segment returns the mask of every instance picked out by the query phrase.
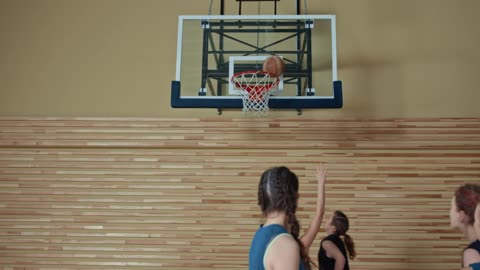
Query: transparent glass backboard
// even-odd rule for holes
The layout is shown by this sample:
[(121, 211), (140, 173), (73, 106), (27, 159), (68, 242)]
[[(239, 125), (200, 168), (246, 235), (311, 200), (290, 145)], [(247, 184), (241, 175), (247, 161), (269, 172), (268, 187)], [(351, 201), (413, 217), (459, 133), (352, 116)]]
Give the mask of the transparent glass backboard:
[[(332, 97), (334, 81), (337, 81), (335, 15), (301, 15), (247, 16), (179, 16), (178, 28), (176, 75), (175, 81), (179, 81), (181, 86), (181, 96), (194, 96), (217, 97), (235, 96), (239, 94), (233, 89), (230, 80), (232, 74), (247, 70), (262, 70), (263, 59), (271, 55), (278, 55), (282, 57), (286, 65), (285, 71), (282, 77), (282, 88), (276, 95), (286, 97), (304, 96), (321, 97)], [(236, 60), (232, 65), (231, 59)]]

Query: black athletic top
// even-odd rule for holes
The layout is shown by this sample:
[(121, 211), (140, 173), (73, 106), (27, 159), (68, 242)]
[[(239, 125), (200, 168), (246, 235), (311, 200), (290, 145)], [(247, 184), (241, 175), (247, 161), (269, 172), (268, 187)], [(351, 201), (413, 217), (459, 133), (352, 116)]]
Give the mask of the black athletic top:
[(322, 246), (323, 241), (329, 240), (330, 241), (336, 245), (341, 252), (345, 258), (345, 265), (343, 269), (345, 270), (349, 270), (347, 251), (343, 242), (339, 236), (335, 234), (331, 234), (323, 239), (320, 245), (320, 249), (318, 253), (318, 265), (320, 270), (334, 270), (335, 266), (335, 260), (336, 259), (327, 257), (325, 249)]
[(466, 249), (470, 249), (469, 248), (476, 250), (480, 255), (480, 240), (477, 240), (469, 244), (466, 248)]

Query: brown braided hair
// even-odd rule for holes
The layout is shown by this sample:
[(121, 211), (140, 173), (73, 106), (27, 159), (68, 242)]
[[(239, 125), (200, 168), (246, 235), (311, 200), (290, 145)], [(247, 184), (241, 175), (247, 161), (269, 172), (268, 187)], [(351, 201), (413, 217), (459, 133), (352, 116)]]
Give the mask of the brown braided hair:
[(346, 248), (347, 249), (349, 258), (353, 260), (355, 258), (356, 254), (355, 248), (353, 240), (347, 233), (349, 229), (349, 221), (347, 217), (342, 211), (336, 210), (333, 215), (331, 224), (335, 227), (337, 235), (344, 236), (344, 240)]
[(267, 170), (262, 174), (258, 190), (258, 204), (261, 208), (262, 212), (265, 216), (270, 213), (276, 211), (281, 211), (285, 212), (290, 230), (290, 234), (294, 237), (300, 248), (300, 252), (301, 260), (308, 270), (310, 267), (310, 259), (305, 248), (299, 239), (300, 225), (296, 217), (297, 203), (298, 198), (299, 182), (296, 175), (286, 167), (282, 166), (283, 167), (275, 167)]

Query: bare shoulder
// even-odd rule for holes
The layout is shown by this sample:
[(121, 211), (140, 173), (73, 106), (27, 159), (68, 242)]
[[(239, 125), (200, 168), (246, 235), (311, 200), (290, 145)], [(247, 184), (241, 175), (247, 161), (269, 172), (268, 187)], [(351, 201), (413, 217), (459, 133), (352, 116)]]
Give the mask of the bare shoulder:
[(287, 234), (282, 234), (284, 235), (279, 236), (276, 247), (277, 246), (281, 247), (281, 249), (290, 248), (293, 250), (299, 251), (299, 247), (297, 241), (291, 235)]
[(335, 260), (343, 260), (344, 258), (343, 254), (342, 253), (338, 247), (331, 241), (327, 240), (325, 240), (322, 242), (322, 246), (325, 250), (327, 257), (331, 258), (335, 258)]
[(327, 250), (330, 249), (337, 248), (337, 247), (332, 241), (328, 240), (325, 240), (321, 242), (322, 247)]
[(480, 255), (478, 251), (474, 249), (470, 248), (468, 248), (464, 250), (463, 255), (463, 259), (464, 267), (466, 267), (473, 263), (480, 261)]
[(287, 234), (283, 234), (276, 239), (275, 240), (270, 247), (265, 259), (265, 265), (267, 269), (294, 269), (298, 268), (300, 261), (299, 251), (299, 247), (295, 239), (291, 235)]

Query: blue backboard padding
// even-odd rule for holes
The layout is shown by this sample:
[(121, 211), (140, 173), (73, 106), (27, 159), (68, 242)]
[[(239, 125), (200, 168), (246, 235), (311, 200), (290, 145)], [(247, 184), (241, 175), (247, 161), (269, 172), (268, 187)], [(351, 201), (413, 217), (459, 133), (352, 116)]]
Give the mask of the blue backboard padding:
[[(333, 108), (342, 108), (343, 104), (342, 87), (341, 81), (333, 81), (333, 91), (334, 95), (333, 98), (320, 98), (315, 96), (311, 96), (302, 98), (294, 98), (296, 97), (289, 98), (275, 99), (271, 98), (269, 101), (269, 107), (275, 109), (310, 109)], [(243, 104), (241, 98), (233, 98), (211, 97), (204, 96), (200, 97), (181, 97), (181, 91), (180, 93), (181, 86), (179, 81), (172, 81), (171, 88), (171, 104), (172, 108), (219, 108), (217, 109), (226, 108), (243, 108)]]

